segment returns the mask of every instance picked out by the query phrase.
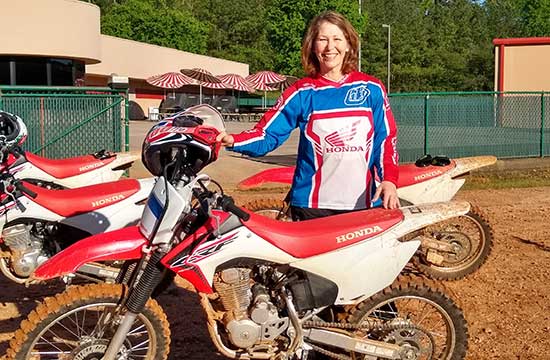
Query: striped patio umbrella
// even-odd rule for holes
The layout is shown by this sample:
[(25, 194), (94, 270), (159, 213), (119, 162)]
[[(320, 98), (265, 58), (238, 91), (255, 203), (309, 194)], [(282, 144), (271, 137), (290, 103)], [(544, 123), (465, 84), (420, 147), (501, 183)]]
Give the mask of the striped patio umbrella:
[(283, 75), (279, 74), (272, 71), (260, 71), (256, 73), (245, 78), (250, 82), (255, 83), (271, 84), (281, 82), (285, 80), (287, 78)]
[(254, 85), (241, 76), (237, 74), (227, 74), (223, 75), (219, 75), (218, 77), (223, 83), (227, 84), (229, 88), (234, 89), (240, 91), (245, 91), (250, 93), (255, 91)]
[(293, 76), (286, 76), (286, 78), (284, 81), (270, 84), (267, 84), (278, 89), (282, 91), (289, 87), (293, 84), (298, 80), (298, 78)]
[(206, 84), (221, 83), (221, 80), (216, 77), (206, 69), (198, 68), (193, 68), (191, 69), (181, 69), (180, 72), (185, 75), (189, 77), (198, 81), (199, 87), (199, 95), (200, 103), (202, 103), (202, 87)]
[(166, 73), (152, 76), (146, 79), (146, 82), (153, 86), (160, 87), (166, 89), (174, 89), (182, 87), (182, 86), (195, 83), (194, 80), (180, 73), (174, 72), (170, 72)]

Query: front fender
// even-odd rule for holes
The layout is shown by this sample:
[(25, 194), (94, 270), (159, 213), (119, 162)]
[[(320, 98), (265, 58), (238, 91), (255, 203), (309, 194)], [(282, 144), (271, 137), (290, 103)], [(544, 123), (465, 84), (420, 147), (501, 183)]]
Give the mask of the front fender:
[(293, 179), (295, 168), (293, 165), (292, 167), (288, 167), (274, 168), (264, 170), (257, 173), (249, 177), (244, 179), (237, 184), (240, 189), (247, 189), (259, 187), (265, 183), (274, 183), (291, 184)]
[(45, 262), (37, 268), (32, 276), (33, 280), (47, 280), (63, 276), (75, 272), (84, 264), (95, 261), (131, 260), (136, 259), (140, 259), (142, 255), (142, 247), (147, 243), (147, 239), (142, 235), (137, 226), (132, 226), (109, 232), (91, 236), (75, 243), (57, 254)]

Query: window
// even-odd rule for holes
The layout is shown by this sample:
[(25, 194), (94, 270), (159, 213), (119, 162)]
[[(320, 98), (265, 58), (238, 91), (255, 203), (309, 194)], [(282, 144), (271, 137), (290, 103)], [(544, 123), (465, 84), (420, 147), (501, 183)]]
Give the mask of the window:
[(16, 61), (16, 85), (44, 86), (48, 85), (47, 78), (47, 74), (46, 59), (42, 58), (17, 58)]
[(52, 85), (57, 86), (73, 86), (73, 61), (65, 59), (50, 59), (51, 69), (51, 77)]
[(10, 82), (10, 59), (8, 58), (0, 58), (0, 85), (11, 85)]

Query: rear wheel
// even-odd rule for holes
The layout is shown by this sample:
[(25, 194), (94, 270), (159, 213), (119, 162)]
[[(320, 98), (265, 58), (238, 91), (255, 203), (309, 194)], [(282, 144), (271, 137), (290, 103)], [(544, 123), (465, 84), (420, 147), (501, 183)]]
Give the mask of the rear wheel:
[(243, 205), (244, 208), (249, 210), (257, 214), (277, 220), (282, 221), (292, 221), (290, 214), (290, 210), (287, 204), (282, 200), (274, 198), (265, 198), (251, 201)]
[[(409, 276), (403, 276), (390, 286), (352, 308), (347, 322), (357, 324), (369, 320), (380, 320), (384, 322), (404, 324), (401, 327), (397, 326), (395, 330), (358, 331), (357, 335), (362, 337), (396, 344), (402, 347), (407, 359), (414, 360), (433, 359), (456, 360), (464, 359), (467, 351), (468, 339), (467, 324), (462, 312), (448, 296), (435, 284), (420, 278)], [(352, 358), (363, 359), (360, 354), (352, 354)]]
[[(104, 284), (76, 286), (53, 297), (47, 298), (24, 320), (11, 341), (7, 354), (7, 359), (101, 359), (117, 327), (120, 318), (117, 311), (124, 294), (125, 289), (122, 285)], [(170, 335), (169, 325), (166, 316), (156, 301), (149, 299), (143, 312), (139, 314), (125, 340), (118, 358), (131, 359), (166, 359), (169, 351)]]
[[(422, 272), (435, 279), (448, 280), (457, 280), (469, 275), (478, 270), (487, 259), (491, 251), (493, 243), (493, 232), (487, 220), (479, 208), (472, 206), (471, 211), (464, 215), (431, 225), (422, 230), (423, 235), (428, 236), (451, 245), (453, 251), (449, 252), (421, 249), (422, 253), (414, 259), (415, 264)], [(428, 251), (435, 251), (440, 259), (439, 263), (428, 262)]]

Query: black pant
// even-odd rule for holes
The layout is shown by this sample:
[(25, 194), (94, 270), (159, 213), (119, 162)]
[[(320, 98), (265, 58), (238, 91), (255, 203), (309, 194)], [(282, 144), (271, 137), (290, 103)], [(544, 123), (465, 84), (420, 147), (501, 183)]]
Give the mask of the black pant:
[(306, 208), (291, 206), (291, 216), (293, 221), (301, 221), (318, 218), (341, 214), (353, 211), (358, 211), (356, 210), (344, 210), (324, 209), (310, 208)]

